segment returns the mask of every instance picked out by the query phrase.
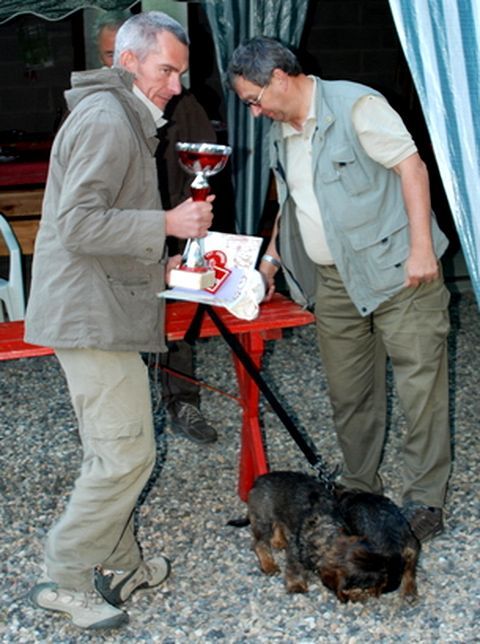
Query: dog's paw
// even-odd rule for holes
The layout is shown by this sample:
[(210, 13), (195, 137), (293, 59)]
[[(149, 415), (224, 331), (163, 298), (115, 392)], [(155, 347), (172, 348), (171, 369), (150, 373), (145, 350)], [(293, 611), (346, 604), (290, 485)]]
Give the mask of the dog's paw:
[(415, 604), (418, 600), (418, 596), (416, 592), (416, 591), (412, 592), (406, 592), (402, 593), (402, 599), (406, 602), (411, 605)]
[(280, 568), (278, 566), (275, 562), (263, 562), (261, 566), (260, 566), (263, 573), (267, 575), (272, 575), (276, 574), (280, 572)]
[(414, 575), (404, 575), (400, 589), (400, 593), (403, 599), (410, 604), (412, 604), (416, 602), (418, 598), (416, 581)]
[(308, 585), (305, 580), (298, 579), (292, 580), (286, 579), (286, 588), (288, 593), (304, 593), (308, 592)]

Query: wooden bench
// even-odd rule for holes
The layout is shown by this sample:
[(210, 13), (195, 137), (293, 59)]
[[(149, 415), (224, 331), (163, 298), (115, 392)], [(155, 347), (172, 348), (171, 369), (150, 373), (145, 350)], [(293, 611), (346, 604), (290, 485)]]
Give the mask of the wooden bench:
[[(252, 321), (240, 320), (221, 308), (211, 309), (220, 322), (216, 323), (209, 315), (204, 315), (199, 326), (198, 337), (203, 338), (222, 335), (222, 326), (239, 343), (256, 370), (260, 370), (266, 340), (281, 339), (283, 329), (309, 324), (314, 321), (314, 316), (281, 294), (276, 294), (271, 301), (261, 305), (259, 317)], [(242, 407), (242, 420), (238, 483), (238, 494), (244, 502), (256, 477), (268, 471), (268, 463), (263, 441), (259, 418), (259, 404), (260, 392), (257, 384), (243, 361), (239, 351), (231, 347), (236, 374), (239, 393), (239, 401)], [(23, 340), (23, 321), (0, 323), (0, 360), (49, 355), (53, 353), (52, 349), (27, 344)], [(167, 340), (182, 340), (187, 332), (197, 309), (197, 305), (189, 302), (169, 302), (167, 306), (166, 327)]]
[[(0, 212), (3, 213), (13, 229), (21, 248), (23, 255), (29, 255), (33, 254), (34, 244), (39, 224), (44, 193), (44, 188), (34, 188), (30, 189), (0, 190)], [(3, 243), (0, 242), (0, 256), (9, 254)]]

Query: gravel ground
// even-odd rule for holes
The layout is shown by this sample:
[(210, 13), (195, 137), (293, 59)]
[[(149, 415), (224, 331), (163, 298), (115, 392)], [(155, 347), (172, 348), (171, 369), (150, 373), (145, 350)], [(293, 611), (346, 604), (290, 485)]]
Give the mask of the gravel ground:
[[(283, 642), (291, 644), (389, 642), (478, 642), (480, 638), (479, 485), (480, 443), (476, 420), (480, 415), (479, 388), (480, 354), (479, 312), (473, 295), (469, 292), (453, 297), (451, 342), (452, 421), (455, 462), (447, 501), (447, 532), (423, 546), (418, 574), (419, 599), (413, 606), (403, 602), (397, 592), (360, 604), (342, 605), (315, 579), (306, 595), (286, 595), (281, 576), (268, 577), (260, 573), (250, 546), (250, 530), (230, 528), (226, 521), (244, 515), (244, 506), (235, 494), (241, 411), (235, 400), (206, 389), (202, 393), (202, 410), (219, 430), (220, 438), (214, 446), (198, 447), (169, 433), (161, 412), (157, 413), (158, 437), (158, 465), (138, 510), (139, 535), (147, 559), (161, 552), (172, 558), (171, 578), (156, 591), (136, 594), (127, 605), (131, 622), (121, 631), (92, 635), (77, 629), (62, 617), (33, 608), (25, 597), (40, 573), (42, 546), (47, 530), (64, 506), (79, 467), (80, 450), (67, 390), (55, 357), (46, 357), (0, 363), (1, 480), (2, 503), (0, 636), (4, 642), (82, 643), (86, 642), (241, 643)], [(301, 429), (306, 429), (331, 468), (341, 462), (332, 426), (324, 376), (315, 346), (313, 326), (288, 331), (283, 340), (269, 343), (263, 373)], [(234, 373), (228, 349), (220, 338), (198, 342), (197, 376), (229, 393), (236, 394)], [(307, 462), (266, 403), (261, 408), (271, 468), (310, 471)], [(405, 422), (393, 391), (391, 423), (382, 474), (388, 495), (399, 501), (401, 444)]]

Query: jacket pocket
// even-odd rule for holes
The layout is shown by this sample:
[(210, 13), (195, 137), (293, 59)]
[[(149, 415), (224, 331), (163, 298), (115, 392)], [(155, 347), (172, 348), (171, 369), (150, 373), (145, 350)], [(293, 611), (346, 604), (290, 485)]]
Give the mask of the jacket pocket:
[(151, 283), (151, 278), (148, 274), (141, 277), (127, 277), (121, 280), (113, 278), (109, 275), (107, 275), (107, 279), (110, 284), (112, 288), (126, 290), (130, 289), (134, 289), (137, 287), (144, 287)]
[(365, 171), (359, 163), (352, 146), (344, 145), (332, 150), (331, 157), (331, 169), (321, 173), (322, 180), (326, 183), (332, 183), (339, 180), (348, 195), (353, 196), (363, 193), (371, 188), (371, 183)]
[(403, 219), (400, 221), (396, 220), (388, 226), (381, 226), (378, 221), (371, 225), (367, 225), (349, 232), (347, 234), (353, 249), (358, 252), (363, 252), (370, 256), (381, 269), (402, 262), (408, 257), (409, 251), (409, 242), (408, 221)]
[(348, 237), (355, 252), (356, 261), (360, 262), (359, 270), (365, 271), (370, 285), (375, 291), (384, 292), (399, 288), (405, 280), (404, 266), (410, 251), (408, 222), (403, 221), (387, 227), (367, 226), (350, 233)]

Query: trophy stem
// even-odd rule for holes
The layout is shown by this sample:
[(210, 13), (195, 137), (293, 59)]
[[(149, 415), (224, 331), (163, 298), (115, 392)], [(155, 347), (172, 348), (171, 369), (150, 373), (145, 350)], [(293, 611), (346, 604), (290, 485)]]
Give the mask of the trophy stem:
[(202, 240), (197, 238), (190, 238), (187, 243), (184, 255), (184, 265), (188, 268), (192, 269), (197, 268), (206, 268), (206, 264), (204, 258), (204, 252)]
[(194, 201), (206, 201), (207, 197), (210, 192), (210, 187), (207, 179), (203, 172), (198, 172), (190, 187), (191, 194)]

